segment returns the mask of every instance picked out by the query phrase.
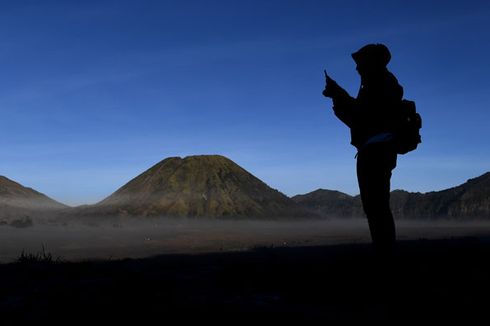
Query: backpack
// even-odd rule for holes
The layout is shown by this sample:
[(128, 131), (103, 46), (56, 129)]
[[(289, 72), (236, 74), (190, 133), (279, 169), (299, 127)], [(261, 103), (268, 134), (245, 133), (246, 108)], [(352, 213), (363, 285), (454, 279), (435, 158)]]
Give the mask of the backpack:
[(405, 154), (416, 149), (421, 140), (420, 130), (422, 127), (422, 120), (420, 114), (416, 112), (415, 102), (410, 100), (402, 99), (400, 107), (400, 114), (398, 118), (397, 127), (395, 133), (395, 143), (397, 154)]

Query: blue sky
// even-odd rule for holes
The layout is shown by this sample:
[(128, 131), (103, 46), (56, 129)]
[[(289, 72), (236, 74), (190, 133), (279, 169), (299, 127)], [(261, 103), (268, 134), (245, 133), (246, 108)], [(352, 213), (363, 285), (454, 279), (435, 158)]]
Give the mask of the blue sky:
[(415, 152), (400, 156), (391, 187), (424, 192), (452, 187), (489, 170), (490, 108), (490, 3), (486, 1), (254, 1), (136, 1), (20, 1), (0, 1), (0, 173), (67, 204), (95, 203), (165, 157), (199, 154), (222, 154), (233, 160), (271, 186), (289, 195), (308, 192), (319, 188), (336, 189), (351, 194), (358, 192), (355, 176), (355, 150), (349, 143), (349, 131), (332, 115), (331, 102), (320, 95), (324, 85), (323, 69), (355, 96), (360, 81), (350, 54), (367, 43), (386, 43), (392, 52), (391, 70), (405, 88), (405, 98), (414, 99), (423, 118), (423, 145)]

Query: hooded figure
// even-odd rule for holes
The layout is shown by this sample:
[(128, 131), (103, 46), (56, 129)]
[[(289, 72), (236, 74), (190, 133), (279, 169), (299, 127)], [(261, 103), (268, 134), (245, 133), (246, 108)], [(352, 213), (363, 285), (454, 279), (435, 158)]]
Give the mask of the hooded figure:
[(327, 85), (324, 95), (333, 99), (333, 109), (337, 117), (351, 129), (351, 144), (360, 150), (369, 142), (370, 138), (382, 133), (392, 133), (396, 127), (397, 111), (403, 95), (403, 90), (395, 77), (386, 67), (392, 57), (386, 45), (370, 43), (351, 55), (357, 65), (356, 69), (361, 77), (361, 85), (356, 99), (353, 98), (334, 81), (330, 80), (332, 85)]
[(395, 168), (397, 155), (394, 145), (394, 133), (400, 105), (403, 95), (403, 90), (395, 77), (386, 67), (391, 58), (390, 52), (384, 44), (368, 44), (351, 55), (356, 64), (356, 68), (361, 78), (361, 84), (357, 97), (353, 98), (331, 78), (327, 77), (327, 83), (322, 95), (332, 98), (334, 114), (351, 129), (351, 144), (358, 148), (357, 161), (357, 174), (363, 208), (368, 219), (372, 239), (375, 246), (381, 248), (392, 248), (395, 242), (395, 226), (389, 204), (391, 171)]

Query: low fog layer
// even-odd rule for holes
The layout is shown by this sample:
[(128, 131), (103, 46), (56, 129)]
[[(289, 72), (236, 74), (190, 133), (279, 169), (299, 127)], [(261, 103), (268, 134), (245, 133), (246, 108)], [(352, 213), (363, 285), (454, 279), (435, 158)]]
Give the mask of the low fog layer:
[[(64, 260), (109, 259), (134, 258), (169, 253), (195, 253), (237, 250), (246, 250), (263, 247), (324, 245), (329, 244), (370, 242), (367, 220), (358, 219), (291, 222), (206, 220), (194, 219), (151, 219), (139, 220), (133, 219), (122, 222), (94, 222), (90, 225), (75, 224), (63, 225), (35, 225), (30, 227), (16, 228), (6, 225), (0, 226), (0, 263), (15, 261), (23, 251), (34, 254), (41, 251), (44, 246), (49, 253)], [(397, 221), (399, 240), (420, 239), (431, 239), (468, 236), (486, 237), (490, 235), (490, 222), (442, 222)]]

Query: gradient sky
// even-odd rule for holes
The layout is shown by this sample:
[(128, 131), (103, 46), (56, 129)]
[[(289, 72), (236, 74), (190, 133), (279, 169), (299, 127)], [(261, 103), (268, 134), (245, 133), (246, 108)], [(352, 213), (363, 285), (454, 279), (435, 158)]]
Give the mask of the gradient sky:
[(393, 53), (390, 68), (404, 88), (406, 98), (415, 100), (423, 119), (423, 143), (417, 151), (400, 157), (392, 181), (392, 187), (423, 192), (451, 187), (490, 170), (490, 95), (490, 1), (325, 1), (304, 0), (204, 1), (200, 0), (150, 1), (0, 1), (0, 174), (40, 191), (57, 200), (72, 205), (97, 202), (137, 175), (166, 157), (199, 154), (222, 154), (233, 160), (271, 186), (291, 196), (320, 188), (335, 189), (351, 194), (358, 194), (355, 172), (355, 148), (350, 145), (348, 129), (333, 115), (330, 101), (322, 96), (324, 69), (353, 95), (357, 93), (359, 78), (350, 54), (367, 43), (385, 43)]

